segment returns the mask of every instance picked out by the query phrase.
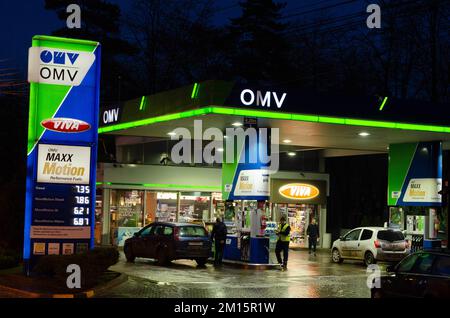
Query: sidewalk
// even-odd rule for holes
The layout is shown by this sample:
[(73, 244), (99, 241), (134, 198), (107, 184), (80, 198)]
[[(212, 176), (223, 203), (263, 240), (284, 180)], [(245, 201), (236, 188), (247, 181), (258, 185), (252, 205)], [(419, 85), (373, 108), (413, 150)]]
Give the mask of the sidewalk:
[(28, 277), (23, 274), (21, 266), (14, 268), (0, 271), (0, 298), (4, 297), (13, 298), (91, 298), (97, 293), (101, 292), (106, 289), (114, 287), (124, 282), (128, 279), (127, 275), (111, 271), (105, 272), (100, 279), (100, 281), (95, 287), (89, 288), (83, 288), (79, 289), (75, 292), (62, 285), (58, 282), (50, 278), (40, 277)]

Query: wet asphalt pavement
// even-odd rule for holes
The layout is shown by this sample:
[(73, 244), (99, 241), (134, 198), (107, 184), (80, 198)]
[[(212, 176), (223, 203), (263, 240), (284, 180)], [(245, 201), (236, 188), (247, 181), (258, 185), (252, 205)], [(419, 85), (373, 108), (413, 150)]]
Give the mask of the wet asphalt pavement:
[[(109, 269), (127, 274), (129, 279), (124, 283), (101, 293), (96, 297), (145, 298), (202, 298), (206, 297), (211, 298), (327, 298), (331, 297), (346, 298), (370, 298), (370, 291), (366, 286), (367, 277), (366, 268), (360, 261), (345, 261), (341, 264), (332, 263), (328, 252), (324, 251), (319, 253), (315, 256), (309, 255), (307, 251), (290, 251), (289, 258), (288, 271), (283, 272), (277, 269), (259, 270), (244, 269), (225, 265), (217, 269), (209, 264), (203, 268), (197, 267), (194, 261), (185, 260), (175, 261), (167, 267), (159, 267), (151, 260), (138, 258), (134, 263), (126, 263), (122, 254), (119, 263)], [(270, 259), (275, 259), (274, 254)]]

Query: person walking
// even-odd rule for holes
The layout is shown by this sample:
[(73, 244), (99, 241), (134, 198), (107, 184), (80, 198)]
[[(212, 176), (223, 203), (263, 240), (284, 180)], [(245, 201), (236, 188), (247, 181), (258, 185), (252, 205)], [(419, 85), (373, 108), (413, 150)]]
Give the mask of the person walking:
[(309, 252), (310, 255), (313, 249), (314, 256), (316, 256), (316, 251), (317, 241), (318, 241), (320, 237), (318, 225), (316, 224), (316, 220), (317, 219), (313, 218), (311, 224), (310, 223), (307, 229)]
[[(278, 263), (280, 264), (282, 271), (287, 270), (288, 255), (289, 251), (290, 235), (290, 227), (288, 223), (286, 223), (286, 219), (283, 215), (280, 219), (280, 223), (276, 232), (278, 238), (275, 251)], [(283, 251), (283, 260), (281, 257), (281, 251)]]
[(220, 218), (217, 218), (212, 231), (211, 234), (211, 239), (214, 240), (215, 247), (214, 260), (214, 266), (218, 266), (222, 264), (224, 247), (225, 247), (225, 243), (227, 235), (227, 230), (226, 226), (222, 221)]

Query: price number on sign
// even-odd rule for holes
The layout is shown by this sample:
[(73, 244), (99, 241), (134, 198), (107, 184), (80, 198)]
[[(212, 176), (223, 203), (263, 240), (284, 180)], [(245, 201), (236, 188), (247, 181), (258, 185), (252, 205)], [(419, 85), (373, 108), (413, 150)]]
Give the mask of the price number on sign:
[(90, 204), (90, 200), (88, 196), (75, 196), (75, 203), (78, 204)]
[(88, 226), (89, 224), (89, 218), (74, 218), (73, 221), (73, 225), (76, 226)]
[(73, 187), (73, 192), (79, 194), (90, 194), (90, 186), (77, 185)]
[(74, 207), (73, 210), (73, 214), (76, 215), (89, 215), (90, 213), (90, 208), (84, 207)]

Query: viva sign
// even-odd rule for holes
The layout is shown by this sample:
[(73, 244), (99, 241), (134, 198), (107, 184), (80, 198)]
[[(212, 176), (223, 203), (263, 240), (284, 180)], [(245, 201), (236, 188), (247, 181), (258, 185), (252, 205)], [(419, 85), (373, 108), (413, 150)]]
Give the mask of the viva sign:
[(427, 142), (396, 144), (391, 144), (389, 148), (388, 198), (388, 206), (439, 206), (443, 203), (439, 192), (442, 188), (442, 142)]
[(100, 60), (100, 45), (96, 42), (45, 36), (34, 36), (29, 53), (28, 79), (30, 83), (30, 101), (27, 156), (27, 171), (24, 238), (24, 258), (26, 271), (28, 275), (41, 255), (68, 255), (82, 252), (93, 246), (94, 240), (96, 163), (99, 98)]

